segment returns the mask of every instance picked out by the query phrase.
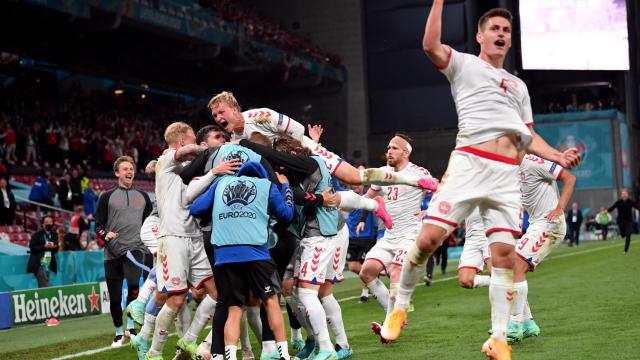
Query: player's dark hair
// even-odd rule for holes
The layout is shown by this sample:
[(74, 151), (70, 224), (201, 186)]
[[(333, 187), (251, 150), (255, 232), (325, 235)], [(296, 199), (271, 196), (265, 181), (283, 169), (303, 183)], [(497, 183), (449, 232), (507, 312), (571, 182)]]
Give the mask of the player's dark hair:
[(412, 145), (413, 140), (412, 139), (410, 136), (404, 133), (400, 132), (396, 132), (394, 136), (400, 137), (400, 138), (404, 139), (408, 143)]
[(283, 138), (277, 139), (274, 143), (274, 149), (281, 152), (293, 155), (305, 155), (309, 156), (312, 154), (310, 150), (304, 147), (301, 142), (286, 134)]
[(504, 8), (493, 8), (486, 12), (479, 18), (478, 23), (478, 30), (480, 31), (484, 30), (484, 26), (489, 19), (493, 17), (501, 17), (509, 21), (511, 25), (513, 22), (513, 17), (512, 13), (508, 10)]
[(222, 129), (219, 125), (213, 124), (215, 125), (209, 125), (205, 126), (198, 130), (197, 134), (196, 135), (196, 144), (200, 144), (201, 142), (205, 142), (207, 137), (210, 132), (222, 132), (226, 137), (226, 133), (224, 129)]

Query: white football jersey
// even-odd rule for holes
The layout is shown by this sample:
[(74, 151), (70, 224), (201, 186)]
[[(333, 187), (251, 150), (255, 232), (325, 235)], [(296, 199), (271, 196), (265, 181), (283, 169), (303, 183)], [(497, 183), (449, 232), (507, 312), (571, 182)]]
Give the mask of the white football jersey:
[(530, 99), (527, 87), (523, 81), (503, 69), (496, 68), (474, 55), (458, 52), (451, 47), (449, 61), (446, 67), (439, 69), (449, 80), (459, 120), (458, 125), (459, 130), (456, 141), (456, 147), (468, 146), (492, 140), (509, 133), (518, 133), (521, 138), (521, 147), (525, 148), (530, 144), (532, 137), (527, 125), (532, 124), (533, 120)]
[(172, 236), (193, 237), (201, 236), (201, 232), (195, 220), (189, 213), (190, 205), (186, 200), (186, 186), (179, 175), (182, 170), (182, 164), (175, 157), (177, 149), (170, 149), (158, 159), (156, 166), (155, 190), (158, 213), (160, 220), (158, 232), (158, 237), (170, 235)]
[[(385, 237), (396, 238), (401, 238), (409, 234), (415, 234), (416, 228), (420, 226), (422, 220), (416, 216), (421, 210), (421, 206), (425, 191), (417, 187), (406, 185), (394, 185), (392, 184), (383, 186), (372, 185), (371, 189), (379, 192), (385, 203), (387, 211), (393, 219), (393, 229), (387, 229), (385, 232)], [(397, 173), (420, 177), (431, 175), (426, 169), (409, 162), (407, 166)], [(396, 171), (393, 167), (385, 166), (380, 168), (390, 172)]]
[(561, 174), (563, 170), (561, 166), (553, 162), (548, 161), (531, 154), (527, 154), (520, 165), (519, 173), (521, 182), (522, 196), (522, 204), (529, 214), (529, 222), (533, 223), (542, 219), (551, 211), (556, 208), (559, 200), (559, 192), (556, 181)]
[(260, 108), (242, 112), (245, 124), (243, 133), (241, 135), (234, 133), (232, 135), (232, 140), (241, 139), (248, 139), (254, 131), (263, 134), (272, 141), (280, 137), (285, 133), (301, 141), (304, 135), (305, 130), (304, 126), (287, 116), (267, 108)]

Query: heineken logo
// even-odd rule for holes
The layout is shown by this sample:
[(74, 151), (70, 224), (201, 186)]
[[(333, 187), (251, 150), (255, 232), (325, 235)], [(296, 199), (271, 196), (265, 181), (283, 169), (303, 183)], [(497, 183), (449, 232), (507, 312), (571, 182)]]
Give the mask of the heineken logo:
[(101, 313), (100, 306), (100, 299), (99, 288), (97, 282), (92, 284), (76, 285), (21, 291), (12, 293), (13, 303), (14, 323), (19, 324), (45, 321), (51, 317), (61, 318), (97, 314)]

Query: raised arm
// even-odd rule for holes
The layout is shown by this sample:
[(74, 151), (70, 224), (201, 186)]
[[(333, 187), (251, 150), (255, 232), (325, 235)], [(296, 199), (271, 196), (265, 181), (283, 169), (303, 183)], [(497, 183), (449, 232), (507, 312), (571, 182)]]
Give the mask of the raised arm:
[(423, 49), (426, 54), (437, 68), (441, 69), (447, 67), (451, 53), (451, 49), (447, 46), (441, 43), (442, 16), (444, 0), (434, 0), (431, 9), (425, 28), (425, 32), (422, 43)]
[(546, 217), (547, 220), (552, 220), (563, 214), (566, 207), (570, 199), (573, 192), (575, 186), (576, 178), (573, 174), (566, 170), (562, 170), (557, 180), (562, 182), (563, 185), (558, 203), (555, 209), (550, 212)]
[(542, 158), (556, 163), (566, 169), (571, 169), (575, 167), (579, 164), (581, 159), (578, 150), (572, 147), (563, 152), (559, 151), (547, 144), (545, 140), (536, 133), (532, 125), (528, 126), (533, 138), (532, 142), (527, 149), (527, 152), (534, 154)]

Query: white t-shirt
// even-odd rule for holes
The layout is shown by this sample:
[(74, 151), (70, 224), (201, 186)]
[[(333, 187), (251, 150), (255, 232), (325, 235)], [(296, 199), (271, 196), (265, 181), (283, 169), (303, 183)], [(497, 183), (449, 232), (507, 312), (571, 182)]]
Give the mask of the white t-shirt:
[[(409, 235), (413, 235), (423, 220), (416, 216), (421, 210), (421, 206), (424, 195), (424, 191), (417, 187), (406, 185), (386, 185), (384, 186), (372, 185), (371, 190), (379, 192), (385, 203), (387, 211), (393, 219), (393, 229), (387, 229), (385, 232), (385, 238), (401, 238)], [(420, 177), (431, 175), (427, 170), (414, 164), (409, 162), (407, 166), (397, 173)], [(396, 171), (393, 167), (385, 166), (380, 168), (390, 172)]]
[(551, 211), (556, 208), (560, 196), (556, 181), (564, 169), (559, 165), (553, 162), (548, 161), (531, 154), (527, 154), (520, 165), (520, 174), (522, 193), (522, 203), (524, 207), (529, 213), (529, 222), (532, 223), (541, 220)]
[(254, 131), (263, 134), (272, 141), (279, 138), (285, 133), (302, 142), (305, 130), (304, 126), (287, 116), (267, 108), (247, 110), (242, 113), (244, 120), (244, 132), (240, 135), (234, 132), (232, 135), (232, 140), (241, 139), (248, 139)]
[(201, 232), (194, 218), (189, 214), (190, 204), (186, 198), (186, 191), (187, 187), (183, 182), (179, 175), (182, 170), (182, 164), (175, 157), (177, 149), (170, 149), (158, 159), (156, 166), (156, 179), (155, 190), (158, 213), (160, 220), (158, 233), (158, 237), (167, 236), (196, 237), (201, 236)]
[(458, 52), (451, 47), (450, 59), (446, 67), (440, 69), (450, 82), (459, 120), (456, 147), (461, 147), (473, 145), (495, 139), (506, 134), (515, 133), (519, 134), (521, 138), (521, 147), (525, 148), (530, 144), (532, 137), (527, 125), (532, 124), (533, 120), (529, 94), (525, 83), (517, 77), (502, 69), (498, 69), (474, 55)]

